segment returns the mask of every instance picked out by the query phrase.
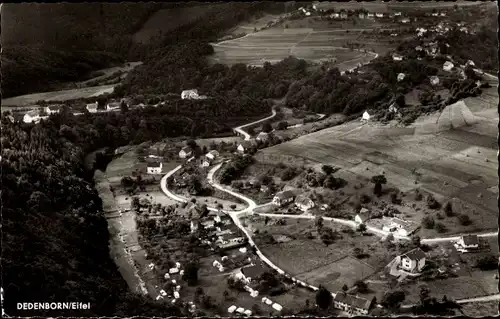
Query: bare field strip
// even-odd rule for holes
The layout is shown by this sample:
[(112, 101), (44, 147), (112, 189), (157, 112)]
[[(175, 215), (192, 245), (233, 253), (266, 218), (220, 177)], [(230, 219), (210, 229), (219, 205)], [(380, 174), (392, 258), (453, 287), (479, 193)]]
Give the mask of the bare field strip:
[(82, 98), (87, 98), (97, 96), (106, 93), (112, 93), (116, 85), (104, 85), (100, 86), (77, 89), (66, 90), (46, 92), (29, 94), (5, 99), (2, 100), (2, 108), (8, 106), (23, 106), (33, 104), (40, 100), (51, 101), (63, 101)]
[(341, 290), (344, 284), (347, 284), (350, 288), (357, 280), (361, 280), (370, 276), (374, 273), (374, 269), (369, 265), (364, 263), (357, 259), (347, 255), (346, 257), (302, 274), (297, 275), (297, 278), (315, 286), (323, 285), (332, 292)]

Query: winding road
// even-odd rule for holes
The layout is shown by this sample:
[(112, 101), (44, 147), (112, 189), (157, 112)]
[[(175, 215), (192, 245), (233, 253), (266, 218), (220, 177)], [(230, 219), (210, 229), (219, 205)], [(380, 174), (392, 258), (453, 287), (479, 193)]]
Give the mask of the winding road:
[(247, 132), (243, 131), (243, 128), (260, 123), (261, 122), (271, 119), (276, 116), (276, 112), (274, 108), (272, 110), (272, 115), (271, 115), (267, 117), (244, 125), (234, 128), (234, 132), (235, 131), (244, 136), (244, 140), (246, 141), (250, 140), (251, 137)]

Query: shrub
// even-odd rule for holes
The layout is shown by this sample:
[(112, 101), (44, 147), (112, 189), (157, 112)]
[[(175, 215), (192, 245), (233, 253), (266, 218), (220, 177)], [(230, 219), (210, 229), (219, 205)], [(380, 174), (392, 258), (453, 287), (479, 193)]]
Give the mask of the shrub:
[(488, 256), (483, 256), (478, 259), (475, 264), (475, 267), (479, 268), (482, 270), (490, 270), (497, 269), (498, 265), (498, 258), (493, 255), (486, 255)]
[(469, 217), (469, 216), (464, 214), (460, 214), (457, 218), (460, 224), (464, 226), (470, 225), (472, 222)]
[(427, 198), (427, 204), (428, 208), (433, 209), (439, 209), (441, 205), (440, 204), (430, 193)]
[(434, 227), (435, 229), (438, 233), (442, 233), (446, 232), (447, 229), (446, 228), (444, 224), (440, 223), (436, 223)]
[(422, 226), (427, 229), (431, 229), (434, 228), (435, 223), (433, 218), (429, 216), (427, 216), (422, 219)]
[(366, 194), (361, 194), (360, 198), (360, 202), (364, 204), (369, 203), (371, 201), (371, 197)]
[(449, 202), (448, 201), (444, 207), (444, 211), (446, 215), (446, 216), (450, 217), (453, 216), (453, 211), (452, 204)]

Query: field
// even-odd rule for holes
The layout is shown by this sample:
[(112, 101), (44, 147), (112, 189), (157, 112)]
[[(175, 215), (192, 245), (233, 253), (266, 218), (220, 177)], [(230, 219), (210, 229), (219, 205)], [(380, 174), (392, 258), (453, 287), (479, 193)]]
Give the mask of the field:
[(34, 104), (38, 101), (42, 100), (49, 101), (64, 101), (76, 99), (94, 97), (107, 93), (113, 93), (115, 85), (101, 85), (103, 86), (88, 87), (86, 88), (56, 91), (30, 94), (4, 99), (2, 101), (2, 110), (5, 106), (8, 109), (13, 106), (24, 106)]
[(485, 317), (489, 316), (493, 317), (499, 315), (499, 301), (490, 301), (488, 302), (482, 302), (463, 304), (462, 306), (462, 310), (465, 315), (469, 317)]
[(415, 10), (416, 7), (423, 9), (430, 9), (434, 8), (439, 9), (452, 9), (455, 4), (458, 6), (463, 6), (478, 5), (478, 2), (459, 1), (455, 2), (418, 2), (414, 3), (394, 2), (385, 3), (379, 2), (368, 3), (364, 2), (363, 3), (350, 1), (342, 3), (338, 2), (320, 2), (316, 8), (326, 10), (332, 9), (339, 10), (343, 9), (348, 10), (365, 9), (372, 12), (388, 12), (398, 10), (404, 11), (407, 10)]
[(267, 61), (272, 63), (277, 62), (291, 55), (303, 59), (317, 62), (327, 60), (336, 59), (337, 63), (349, 61), (353, 61), (354, 64), (348, 68), (341, 66), (345, 70), (351, 68), (359, 63), (364, 63), (373, 58), (373, 54), (367, 53), (360, 51), (354, 51), (341, 47), (348, 41), (357, 38), (358, 33), (354, 32), (347, 34), (345, 32), (331, 31), (314, 32), (311, 28), (282, 29), (284, 28), (272, 28), (262, 31), (249, 34), (243, 37), (232, 40), (224, 41), (217, 44), (213, 44), (215, 53), (211, 58), (212, 61), (227, 64), (244, 63), (258, 66)]
[[(387, 187), (395, 187), (404, 192), (410, 192), (417, 188), (435, 195), (438, 201), (453, 200), (458, 208), (467, 213), (473, 221), (472, 225), (465, 228), (470, 231), (476, 231), (497, 228), (491, 221), (497, 219), (497, 209), (496, 194), (490, 191), (498, 183), (497, 172), (498, 163), (496, 155), (497, 145), (496, 141), (498, 116), (495, 109), (487, 109), (475, 114), (478, 123), (438, 133), (424, 134), (416, 134), (415, 130), (420, 124), (419, 120), (411, 127), (394, 127), (373, 123), (364, 124), (355, 121), (300, 137), (294, 140), (259, 151), (256, 156), (257, 160), (263, 163), (281, 162), (298, 165), (309, 165), (328, 164), (342, 168), (339, 172), (348, 182), (358, 176), (369, 179), (374, 175), (384, 173), (388, 181)], [(452, 231), (459, 231), (460, 227), (453, 227)]]

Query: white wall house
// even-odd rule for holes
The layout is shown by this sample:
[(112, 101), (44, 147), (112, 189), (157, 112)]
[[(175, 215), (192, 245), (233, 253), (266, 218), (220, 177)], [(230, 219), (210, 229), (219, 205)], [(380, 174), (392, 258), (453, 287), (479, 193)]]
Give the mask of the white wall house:
[(333, 302), (334, 308), (339, 309), (348, 313), (351, 315), (367, 315), (370, 309), (373, 304), (373, 299), (370, 300), (356, 296), (347, 294), (344, 292), (337, 292), (334, 297)]
[(454, 64), (452, 62), (448, 61), (446, 61), (443, 65), (443, 70), (447, 72), (451, 72), (454, 67)]
[(205, 156), (211, 160), (213, 160), (219, 156), (219, 152), (215, 150), (212, 150), (205, 155)]
[(315, 204), (313, 200), (305, 196), (301, 195), (299, 195), (296, 199), (295, 201), (295, 205), (301, 210), (305, 212), (315, 206)]
[(204, 167), (209, 167), (211, 165), (211, 161), (210, 159), (205, 157), (202, 161), (201, 166)]
[(52, 114), (59, 113), (61, 108), (61, 105), (50, 105), (46, 107), (45, 108), (45, 112), (50, 115)]
[(463, 236), (459, 239), (458, 244), (462, 247), (468, 249), (475, 249), (479, 248), (479, 240), (477, 235), (467, 235)]
[(147, 173), (150, 174), (161, 174), (162, 170), (162, 162), (155, 162), (151, 163), (148, 163), (147, 168)]
[(280, 206), (283, 206), (292, 202), (294, 201), (295, 195), (293, 192), (289, 191), (284, 191), (277, 193), (273, 198), (273, 204)]
[(364, 208), (361, 208), (360, 212), (355, 216), (354, 221), (358, 224), (362, 224), (366, 222), (369, 218), (370, 217), (370, 213), (368, 209)]
[(23, 118), (23, 122), (28, 123), (37, 123), (41, 120), (40, 111), (38, 110), (31, 110), (26, 113)]
[(426, 259), (425, 254), (420, 248), (417, 248), (412, 250), (401, 256), (400, 257), (400, 266), (403, 270), (414, 273), (419, 272), (424, 268)]
[(434, 86), (439, 84), (440, 82), (439, 77), (435, 76), (431, 76), (430, 79), (431, 86), (432, 85)]
[(365, 121), (369, 121), (371, 117), (371, 115), (367, 112), (369, 111), (365, 111), (362, 116), (362, 119), (360, 120)]
[(179, 153), (179, 157), (181, 158), (185, 158), (192, 155), (192, 149), (188, 146), (186, 146), (182, 148)]
[(197, 99), (199, 97), (198, 90), (196, 89), (193, 89), (189, 90), (183, 90), (181, 93), (181, 99)]
[(116, 110), (120, 108), (120, 103), (118, 102), (111, 102), (106, 105), (106, 110), (109, 111)]
[(397, 81), (400, 82), (404, 80), (406, 76), (404, 73), (399, 73), (397, 77)]
[(96, 103), (91, 103), (86, 105), (86, 109), (91, 113), (96, 113), (98, 110), (98, 102), (94, 102)]

